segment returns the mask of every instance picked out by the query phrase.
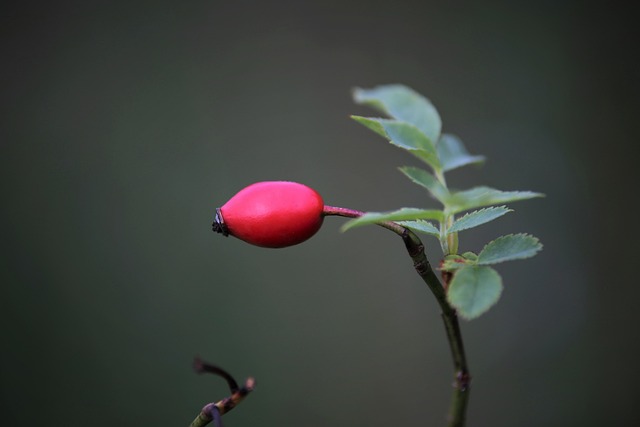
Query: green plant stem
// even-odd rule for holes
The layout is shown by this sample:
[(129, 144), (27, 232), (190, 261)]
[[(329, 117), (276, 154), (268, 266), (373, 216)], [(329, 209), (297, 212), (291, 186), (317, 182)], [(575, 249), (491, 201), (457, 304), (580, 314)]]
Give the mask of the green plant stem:
[[(447, 337), (452, 355), (455, 373), (454, 389), (448, 419), (448, 427), (464, 427), (471, 379), (466, 359), (461, 331), (455, 309), (447, 302), (445, 290), (426, 257), (423, 244), (417, 235), (410, 230), (396, 223), (388, 221), (377, 224), (395, 233), (401, 237), (405, 245), (407, 251), (413, 262), (415, 270), (427, 285), (433, 294), (441, 309)], [(340, 216), (354, 218), (362, 216), (365, 212), (340, 207), (324, 206), (324, 216)]]
[(198, 415), (192, 422), (189, 427), (203, 427), (210, 423), (213, 418), (211, 414), (211, 409), (212, 403), (205, 406)]

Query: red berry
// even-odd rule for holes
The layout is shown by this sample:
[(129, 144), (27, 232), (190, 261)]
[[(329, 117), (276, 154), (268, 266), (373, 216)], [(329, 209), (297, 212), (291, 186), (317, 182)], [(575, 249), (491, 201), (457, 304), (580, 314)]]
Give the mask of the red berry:
[(234, 236), (248, 243), (259, 246), (273, 248), (279, 248), (299, 244), (314, 235), (322, 225), (324, 203), (320, 195), (314, 190), (299, 183), (283, 181), (268, 181), (253, 184), (243, 189), (234, 196), (223, 206), (217, 210), (216, 218), (213, 224), (213, 231)]

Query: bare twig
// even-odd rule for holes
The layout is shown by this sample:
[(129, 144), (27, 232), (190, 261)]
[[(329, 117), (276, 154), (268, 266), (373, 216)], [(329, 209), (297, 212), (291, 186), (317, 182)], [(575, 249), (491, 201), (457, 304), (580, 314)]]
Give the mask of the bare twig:
[(239, 387), (236, 381), (229, 373), (218, 367), (207, 363), (196, 357), (194, 364), (195, 370), (200, 373), (211, 373), (220, 376), (226, 380), (231, 392), (230, 396), (219, 401), (210, 403), (204, 406), (198, 415), (191, 423), (189, 427), (202, 427), (213, 421), (216, 427), (222, 427), (221, 416), (228, 412), (238, 405), (255, 387), (255, 380), (251, 377), (247, 379), (242, 387)]

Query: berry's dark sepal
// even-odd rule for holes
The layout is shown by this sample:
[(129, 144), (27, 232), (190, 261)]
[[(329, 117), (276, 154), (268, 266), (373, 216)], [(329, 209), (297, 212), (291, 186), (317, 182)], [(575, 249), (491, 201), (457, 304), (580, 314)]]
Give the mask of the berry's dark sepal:
[(225, 223), (220, 208), (216, 208), (216, 214), (214, 220), (212, 224), (212, 230), (215, 232), (222, 234), (226, 237), (230, 234), (228, 228)]

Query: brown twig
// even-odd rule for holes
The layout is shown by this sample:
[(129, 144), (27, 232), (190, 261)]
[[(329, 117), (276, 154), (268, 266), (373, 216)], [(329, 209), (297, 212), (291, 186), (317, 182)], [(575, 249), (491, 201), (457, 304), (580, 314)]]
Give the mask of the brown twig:
[(239, 387), (236, 381), (229, 373), (218, 367), (205, 362), (196, 357), (194, 364), (195, 372), (202, 373), (211, 373), (220, 376), (226, 380), (231, 392), (230, 396), (219, 401), (206, 404), (195, 419), (191, 422), (190, 427), (202, 427), (213, 421), (216, 427), (222, 427), (222, 423), (220, 417), (228, 412), (238, 405), (255, 387), (255, 379), (251, 377), (247, 379), (242, 387)]

